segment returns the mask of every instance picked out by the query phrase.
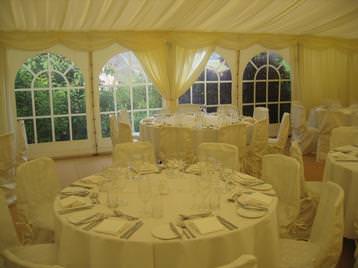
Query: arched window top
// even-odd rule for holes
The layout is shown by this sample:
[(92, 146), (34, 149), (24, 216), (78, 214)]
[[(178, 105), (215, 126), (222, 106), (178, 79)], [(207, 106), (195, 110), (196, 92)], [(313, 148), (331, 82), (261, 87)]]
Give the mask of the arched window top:
[(139, 132), (139, 124), (140, 120), (157, 112), (162, 108), (162, 98), (154, 86), (145, 73), (140, 63), (133, 52), (124, 52), (115, 55), (105, 63), (99, 75), (99, 102), (101, 122), (101, 132), (103, 138), (109, 137), (109, 114), (117, 114), (121, 110), (126, 110), (129, 112), (133, 133)]
[(270, 123), (278, 123), (283, 113), (290, 111), (291, 94), (290, 67), (288, 63), (284, 60), (282, 56), (274, 52), (268, 51), (264, 51), (254, 56), (247, 64), (243, 72), (242, 96), (243, 110), (244, 115), (252, 116), (254, 108), (259, 106), (268, 108), (270, 115)]
[(67, 141), (87, 139), (87, 122), (85, 92), (85, 84), (83, 75), (78, 67), (70, 60), (60, 55), (52, 53), (42, 53), (26, 60), (16, 73), (15, 82), (15, 91), (17, 118), (24, 120), (26, 129), (27, 138), (29, 143), (39, 143), (48, 142)]
[(230, 67), (224, 58), (218, 53), (214, 52), (209, 59), (204, 71), (200, 74), (198, 78), (193, 84), (179, 99), (179, 104), (185, 104), (189, 103), (194, 104), (201, 104), (206, 107), (208, 112), (215, 112), (217, 108), (220, 104), (232, 104), (232, 76)]

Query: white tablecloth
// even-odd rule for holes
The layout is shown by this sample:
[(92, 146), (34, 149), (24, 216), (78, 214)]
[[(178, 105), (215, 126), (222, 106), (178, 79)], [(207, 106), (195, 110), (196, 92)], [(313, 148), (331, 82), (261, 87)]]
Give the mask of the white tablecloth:
[[(344, 218), (345, 224), (344, 237), (352, 239), (357, 239), (358, 237), (353, 224), (356, 220), (358, 223), (358, 209), (358, 162), (350, 161), (339, 161), (334, 158), (331, 151), (327, 157), (325, 166), (324, 175), (324, 181), (332, 181), (340, 185), (343, 189), (345, 194), (344, 199)], [(358, 147), (351, 146), (351, 150), (358, 155)]]
[[(140, 125), (140, 139), (143, 141), (147, 141), (152, 143), (154, 148), (157, 159), (160, 159), (159, 155), (160, 149), (160, 133), (161, 125), (154, 124), (150, 124), (143, 122)], [(197, 148), (200, 143), (209, 142), (218, 142), (218, 138), (219, 128), (217, 127), (206, 127), (198, 128), (192, 127), (193, 148), (193, 152), (197, 152)], [(249, 143), (251, 139), (252, 133), (253, 125), (247, 121), (241, 121), (247, 128), (247, 143)]]
[[(178, 214), (188, 212), (192, 204), (193, 192), (191, 191), (195, 175), (180, 173), (180, 179), (168, 179), (170, 189), (169, 194), (163, 196), (164, 216), (159, 219), (147, 218), (143, 219), (144, 225), (127, 241), (115, 236), (98, 234), (93, 231), (84, 231), (80, 227), (70, 224), (66, 218), (68, 214), (60, 215), (56, 212), (60, 201), (55, 201), (56, 236), (59, 252), (59, 263), (68, 268), (101, 268), (106, 267), (115, 268), (119, 267), (134, 268), (156, 267), (169, 268), (179, 267), (196, 268), (215, 267), (231, 261), (243, 254), (254, 254), (258, 259), (259, 267), (271, 268), (278, 267), (278, 248), (279, 238), (276, 213), (277, 199), (274, 197), (267, 213), (264, 217), (257, 219), (247, 219), (237, 215), (233, 204), (226, 201), (227, 197), (223, 196), (220, 209), (217, 213), (238, 226), (237, 230), (229, 231), (227, 230), (200, 236), (196, 239), (163, 241), (152, 237), (151, 230), (159, 225), (171, 222), (176, 218)], [(122, 209), (128, 213), (137, 214), (142, 206), (137, 194), (137, 181), (129, 181), (124, 197), (130, 204)], [(101, 211), (107, 210), (105, 199), (105, 192), (100, 196), (101, 204), (93, 208)], [(163, 174), (148, 175), (151, 180), (157, 181)]]
[[(327, 108), (321, 107), (315, 107), (310, 110), (310, 111), (308, 119), (308, 126), (311, 127), (315, 128), (319, 128), (323, 119), (325, 115), (329, 110)], [(353, 121), (352, 117), (354, 114), (355, 109), (345, 108), (334, 109), (337, 111), (337, 114), (340, 126), (348, 126), (352, 125), (352, 121)]]

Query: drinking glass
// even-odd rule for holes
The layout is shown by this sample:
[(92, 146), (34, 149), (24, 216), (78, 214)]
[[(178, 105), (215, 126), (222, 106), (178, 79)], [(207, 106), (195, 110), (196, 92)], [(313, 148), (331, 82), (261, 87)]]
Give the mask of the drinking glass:
[(119, 196), (118, 201), (118, 205), (122, 207), (127, 205), (128, 204), (127, 200), (123, 199), (123, 194), (127, 184), (128, 180), (128, 170), (126, 169), (121, 169), (118, 176), (117, 183)]
[(148, 213), (148, 203), (151, 199), (152, 195), (152, 189), (150, 180), (144, 176), (141, 176), (140, 180), (138, 182), (138, 194), (140, 199), (143, 203), (143, 216), (149, 216)]

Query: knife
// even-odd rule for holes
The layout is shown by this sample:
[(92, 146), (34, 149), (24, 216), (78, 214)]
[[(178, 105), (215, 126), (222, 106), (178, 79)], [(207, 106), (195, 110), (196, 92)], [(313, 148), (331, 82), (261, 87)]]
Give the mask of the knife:
[(169, 224), (170, 228), (178, 237), (178, 238), (182, 239), (182, 236), (179, 232), (175, 226), (171, 221)]
[(229, 221), (224, 218), (220, 216), (216, 216), (219, 221), (224, 225), (228, 227), (228, 229), (233, 230), (238, 228), (238, 227)]
[(125, 239), (131, 238), (129, 237), (131, 236), (144, 224), (142, 223), (144, 222), (140, 221), (135, 224), (123, 234), (120, 237), (120, 238)]

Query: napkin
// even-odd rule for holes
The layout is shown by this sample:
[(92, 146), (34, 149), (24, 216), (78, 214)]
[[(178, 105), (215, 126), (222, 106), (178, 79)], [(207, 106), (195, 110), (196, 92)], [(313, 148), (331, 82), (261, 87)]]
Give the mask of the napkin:
[(200, 234), (206, 234), (223, 230), (225, 230), (224, 226), (220, 223), (216, 217), (209, 217), (205, 218), (202, 218), (191, 220), (192, 225), (198, 230)]
[(353, 151), (354, 149), (354, 147), (350, 145), (343, 145), (345, 146), (341, 146), (333, 149), (333, 151), (337, 152), (348, 153)]
[(65, 198), (59, 200), (61, 208), (71, 208), (78, 207), (86, 205), (90, 203), (90, 201), (87, 197), (73, 196), (69, 196)]
[(258, 206), (267, 207), (271, 204), (272, 200), (272, 197), (258, 192), (256, 192), (249, 194), (245, 194), (241, 195), (238, 199), (238, 201), (246, 205), (254, 206)]
[(106, 234), (117, 235), (120, 233), (127, 227), (128, 223), (128, 222), (121, 219), (115, 218), (108, 218), (104, 220), (93, 229), (95, 232), (102, 233)]
[(84, 210), (77, 212), (67, 216), (67, 219), (70, 223), (75, 224), (79, 224), (84, 223), (95, 217), (98, 213), (96, 211), (92, 210)]
[(85, 183), (92, 184), (101, 184), (105, 179), (101, 176), (96, 175), (92, 175), (82, 179), (81, 181)]
[(350, 154), (346, 154), (341, 152), (334, 152), (330, 154), (335, 160), (340, 161), (358, 161), (358, 157), (354, 155)]
[(84, 189), (80, 187), (67, 187), (63, 189), (62, 188), (61, 193), (68, 194), (73, 194), (84, 193), (88, 193), (88, 190)]

